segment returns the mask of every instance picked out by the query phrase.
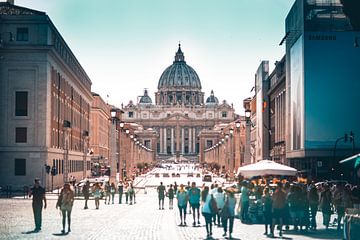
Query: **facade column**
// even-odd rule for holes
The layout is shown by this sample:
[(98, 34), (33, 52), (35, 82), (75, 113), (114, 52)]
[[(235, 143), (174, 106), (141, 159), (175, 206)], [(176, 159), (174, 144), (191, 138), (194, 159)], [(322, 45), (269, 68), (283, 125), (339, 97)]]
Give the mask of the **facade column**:
[(181, 153), (182, 152), (183, 155), (185, 152), (185, 135), (184, 137), (185, 133), (184, 128), (182, 128), (181, 131), (181, 136), (182, 142), (181, 143), (182, 149)]
[(196, 153), (196, 128), (191, 129), (193, 130), (192, 137), (193, 139), (193, 143), (192, 141), (193, 147), (192, 145), (193, 149), (193, 152)]
[(171, 131), (171, 154), (174, 154), (174, 129), (172, 126)]
[(167, 135), (166, 137), (167, 133), (167, 128), (164, 128), (163, 131), (164, 131), (163, 134), (164, 135), (163, 142), (164, 140), (163, 147), (163, 153), (167, 154)]
[(178, 124), (176, 127), (176, 152), (180, 152), (180, 127)]
[(192, 128), (188, 128), (188, 143), (189, 153), (192, 153), (193, 152), (192, 147)]
[(160, 135), (159, 139), (160, 147), (160, 153), (163, 153), (163, 128), (160, 128)]

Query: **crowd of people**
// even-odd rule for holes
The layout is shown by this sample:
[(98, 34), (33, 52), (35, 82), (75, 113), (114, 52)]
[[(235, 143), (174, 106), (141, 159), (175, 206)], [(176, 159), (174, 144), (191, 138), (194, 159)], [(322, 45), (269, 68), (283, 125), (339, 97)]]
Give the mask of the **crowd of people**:
[(187, 226), (186, 219), (187, 209), (189, 209), (189, 214), (192, 214), (192, 219), (193, 221), (192, 226), (200, 226), (200, 211), (205, 221), (207, 237), (212, 236), (213, 232), (213, 224), (222, 227), (224, 231), (223, 236), (229, 235), (230, 240), (232, 236), (234, 222), (236, 201), (235, 194), (238, 190), (232, 187), (223, 189), (223, 187), (216, 184), (212, 184), (211, 187), (203, 185), (201, 188), (197, 187), (195, 182), (188, 182), (187, 186), (180, 184), (179, 189), (176, 183), (170, 185), (168, 189), (161, 183), (157, 188), (159, 203), (159, 210), (164, 210), (164, 199), (166, 195), (169, 199), (169, 209), (173, 209), (173, 199), (176, 198), (180, 217), (180, 226)]
[[(310, 230), (315, 231), (317, 227), (316, 217), (319, 210), (321, 211), (323, 218), (323, 224), (327, 230), (330, 225), (336, 226), (338, 230), (342, 230), (343, 223), (342, 220), (344, 217), (346, 208), (358, 207), (360, 202), (360, 190), (357, 185), (353, 186), (344, 182), (338, 182), (334, 183), (326, 182), (317, 183), (313, 182), (309, 184), (294, 182), (277, 183), (276, 188), (269, 185), (258, 185), (245, 181), (240, 184), (241, 193), (240, 200), (241, 207), (240, 218), (243, 223), (255, 221), (249, 217), (250, 201), (250, 196), (252, 196), (252, 201), (253, 205), (261, 206), (262, 212), (262, 216), (258, 216), (256, 220), (264, 222), (265, 228), (264, 234), (274, 238), (274, 226), (278, 223), (279, 235), (282, 236), (283, 229), (282, 224), (287, 230), (291, 224), (294, 231), (306, 231)], [(330, 217), (335, 214), (332, 223)]]
[[(174, 201), (176, 197), (180, 218), (180, 226), (187, 226), (187, 214), (192, 214), (192, 226), (199, 226), (201, 215), (204, 219), (207, 237), (211, 237), (213, 233), (213, 226), (216, 225), (223, 228), (223, 236), (232, 237), (235, 216), (239, 218), (244, 223), (263, 223), (265, 228), (264, 234), (273, 238), (276, 224), (281, 237), (284, 229), (298, 231), (315, 231), (317, 227), (316, 215), (322, 212), (323, 224), (326, 229), (336, 226), (337, 230), (342, 230), (344, 216), (346, 208), (360, 208), (360, 188), (355, 185), (350, 185), (343, 181), (335, 182), (324, 182), (318, 183), (312, 182), (308, 184), (288, 181), (280, 181), (276, 184), (265, 184), (254, 181), (241, 181), (236, 185), (226, 188), (215, 183), (209, 187), (204, 184), (199, 188), (194, 182), (183, 185), (171, 184), (167, 187), (162, 183), (157, 187), (159, 210), (164, 210), (164, 203), (166, 196), (169, 200), (169, 209), (173, 209)], [(125, 204), (136, 204), (136, 196), (133, 181), (120, 181), (115, 188), (115, 183), (106, 182), (102, 184), (96, 182), (92, 187), (87, 180), (82, 190), (85, 201), (84, 209), (88, 209), (88, 202), (91, 192), (93, 195), (96, 209), (99, 209), (100, 199), (104, 199), (104, 204), (114, 204), (115, 194), (119, 195), (119, 204), (123, 204), (123, 195), (125, 195)], [(56, 207), (61, 209), (62, 217), (62, 233), (65, 233), (66, 221), (69, 233), (71, 229), (71, 213), (75, 195), (72, 184), (65, 183), (59, 195)], [(41, 210), (46, 207), (45, 189), (39, 185), (39, 180), (35, 179), (34, 185), (30, 190), (29, 195), (33, 197), (33, 208), (35, 224), (35, 231), (41, 231)], [(257, 217), (251, 216), (251, 209), (257, 205)], [(239, 200), (234, 196), (239, 193)]]

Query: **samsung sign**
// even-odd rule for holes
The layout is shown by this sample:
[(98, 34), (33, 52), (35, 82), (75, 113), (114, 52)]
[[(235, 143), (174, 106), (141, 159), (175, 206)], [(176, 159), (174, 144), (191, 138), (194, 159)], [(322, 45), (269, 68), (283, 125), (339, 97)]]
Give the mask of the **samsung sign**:
[(308, 40), (316, 40), (331, 41), (335, 41), (336, 39), (336, 35), (308, 35)]

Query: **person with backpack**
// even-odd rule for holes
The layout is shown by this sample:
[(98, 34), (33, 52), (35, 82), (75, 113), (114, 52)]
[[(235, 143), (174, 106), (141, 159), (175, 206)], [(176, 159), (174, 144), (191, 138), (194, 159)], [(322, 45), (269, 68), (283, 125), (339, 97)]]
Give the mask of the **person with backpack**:
[(176, 196), (177, 198), (179, 211), (180, 215), (180, 219), (181, 221), (180, 226), (186, 226), (186, 211), (188, 200), (188, 195), (187, 191), (185, 191), (183, 183), (182, 185), (181, 183), (180, 188), (177, 192)]

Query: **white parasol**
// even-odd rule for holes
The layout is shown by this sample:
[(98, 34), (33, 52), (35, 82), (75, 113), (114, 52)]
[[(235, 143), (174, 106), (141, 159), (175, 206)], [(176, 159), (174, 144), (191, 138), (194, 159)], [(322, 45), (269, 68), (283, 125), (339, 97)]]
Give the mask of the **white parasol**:
[(285, 165), (280, 164), (270, 160), (261, 160), (259, 162), (241, 167), (240, 166), (237, 172), (238, 176), (240, 174), (245, 177), (252, 177), (256, 176), (273, 175), (292, 176), (296, 176), (297, 171), (296, 169)]

